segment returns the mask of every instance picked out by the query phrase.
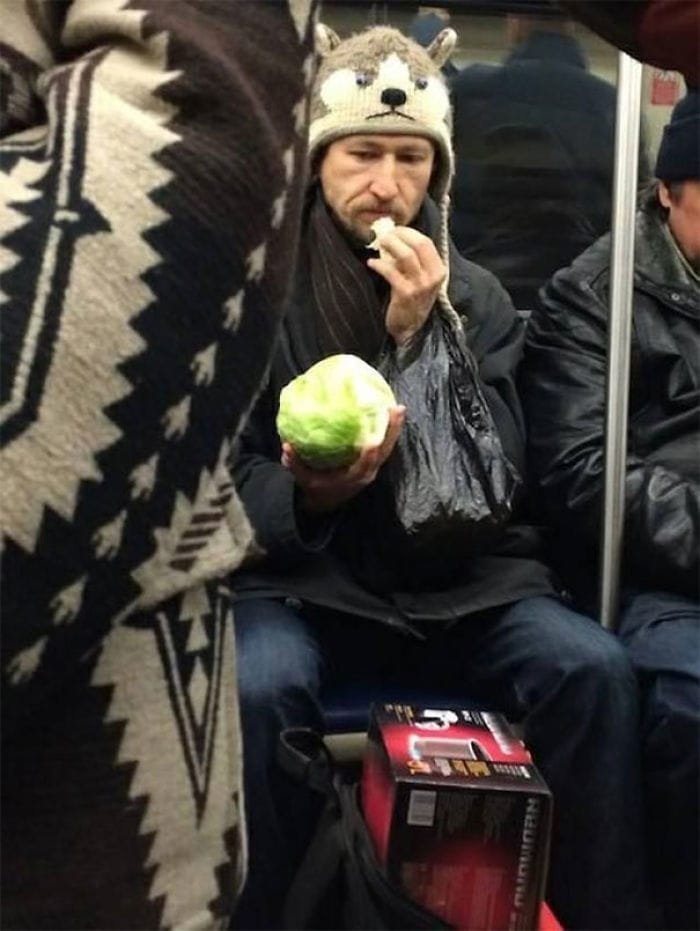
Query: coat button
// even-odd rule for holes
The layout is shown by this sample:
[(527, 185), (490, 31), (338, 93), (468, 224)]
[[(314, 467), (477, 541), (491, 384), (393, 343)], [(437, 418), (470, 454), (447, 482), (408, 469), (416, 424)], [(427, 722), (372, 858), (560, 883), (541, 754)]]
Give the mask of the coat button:
[(681, 295), (677, 292), (672, 292), (670, 296), (671, 296), (671, 300), (675, 302), (679, 302), (681, 299)]

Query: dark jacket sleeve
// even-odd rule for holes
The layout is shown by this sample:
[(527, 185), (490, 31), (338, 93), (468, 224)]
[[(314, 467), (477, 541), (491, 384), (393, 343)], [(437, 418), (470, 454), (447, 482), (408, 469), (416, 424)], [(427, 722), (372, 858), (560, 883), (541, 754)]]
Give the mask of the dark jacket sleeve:
[[(570, 534), (580, 534), (591, 547), (598, 543), (604, 491), (604, 438), (607, 332), (607, 309), (597, 294), (570, 269), (557, 274), (542, 293), (543, 306), (535, 312), (528, 326), (522, 384), (528, 424), (530, 463), (541, 507), (555, 525)], [(624, 541), (626, 566), (642, 572), (645, 584), (669, 586), (674, 590), (691, 593), (697, 590), (700, 567), (700, 486), (670, 469), (630, 454), (627, 459), (625, 484), (626, 506)]]
[(505, 454), (522, 476), (525, 468), (525, 429), (523, 413), (516, 385), (516, 373), (522, 356), (524, 336), (524, 323), (513, 307), (510, 297), (493, 274), (473, 263), (467, 262), (470, 285), (468, 300), (457, 300), (454, 305), (459, 314), (466, 314), (467, 339), (478, 364), (483, 392), (496, 425)]

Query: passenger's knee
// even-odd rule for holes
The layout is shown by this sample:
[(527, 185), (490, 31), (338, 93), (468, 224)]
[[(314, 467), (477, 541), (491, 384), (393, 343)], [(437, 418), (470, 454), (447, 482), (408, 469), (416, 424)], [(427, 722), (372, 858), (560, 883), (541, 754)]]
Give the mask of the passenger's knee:
[(275, 613), (269, 611), (258, 616), (246, 616), (237, 633), (237, 659), (239, 694), (243, 713), (252, 712), (262, 713), (317, 694), (319, 689), (320, 663), (318, 646), (305, 623), (300, 617), (280, 611)]
[(263, 712), (283, 704), (317, 694), (319, 689), (319, 679), (318, 664), (314, 652), (296, 649), (286, 651), (281, 644), (279, 650), (268, 650), (260, 652), (248, 663), (239, 662), (239, 692), (242, 711), (253, 710)]
[(565, 651), (559, 652), (557, 656), (558, 667), (561, 675), (572, 681), (584, 693), (595, 692), (599, 694), (627, 692), (637, 694), (637, 684), (631, 661), (623, 645), (614, 637), (601, 630), (598, 636), (588, 638), (571, 646)]
[(660, 676), (648, 692), (644, 706), (644, 729), (647, 752), (657, 756), (659, 760), (682, 759), (684, 767), (697, 773), (700, 759), (700, 687), (697, 680), (671, 676)]

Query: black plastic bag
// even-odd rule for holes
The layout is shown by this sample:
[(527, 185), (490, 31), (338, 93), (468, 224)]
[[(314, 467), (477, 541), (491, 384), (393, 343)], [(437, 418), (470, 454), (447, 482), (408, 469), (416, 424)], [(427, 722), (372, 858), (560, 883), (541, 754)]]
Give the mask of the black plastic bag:
[(455, 324), (441, 312), (435, 312), (418, 348), (400, 358), (395, 351), (385, 353), (378, 367), (393, 389), (398, 402), (407, 408), (406, 422), (387, 466), (388, 477), (394, 499), (396, 517), (403, 532), (416, 549), (429, 551), (436, 545), (458, 547), (462, 555), (481, 550), (499, 536), (510, 518), (515, 494), (520, 485), (518, 473), (505, 454), (480, 383), (476, 361), (467, 346), (459, 319), (453, 311)]
[(343, 779), (320, 735), (309, 729), (299, 728), (285, 730), (281, 735), (278, 756), (280, 765), (292, 776), (326, 797), (326, 803), (315, 834), (289, 891), (285, 905), (284, 926), (288, 929), (352, 929), (356, 931), (437, 931), (451, 927), (412, 901), (388, 879), (377, 859), (358, 802), (358, 785)]

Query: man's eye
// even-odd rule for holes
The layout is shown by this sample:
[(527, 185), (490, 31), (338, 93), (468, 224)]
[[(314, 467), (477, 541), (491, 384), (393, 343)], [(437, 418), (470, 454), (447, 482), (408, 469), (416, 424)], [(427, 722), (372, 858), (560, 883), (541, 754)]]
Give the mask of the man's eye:
[(351, 153), (353, 156), (361, 160), (367, 160), (373, 158), (373, 153), (369, 151), (362, 150), (358, 150)]

